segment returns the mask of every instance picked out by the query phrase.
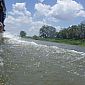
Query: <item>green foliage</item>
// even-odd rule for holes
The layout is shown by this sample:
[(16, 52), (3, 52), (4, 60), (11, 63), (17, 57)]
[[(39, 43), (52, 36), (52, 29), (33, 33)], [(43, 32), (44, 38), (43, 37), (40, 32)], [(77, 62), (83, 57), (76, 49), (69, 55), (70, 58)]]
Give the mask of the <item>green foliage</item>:
[(26, 32), (25, 31), (21, 31), (20, 33), (20, 37), (26, 37)]
[(39, 39), (39, 37), (35, 35), (34, 34), (33, 39), (35, 39), (35, 40)]
[(85, 24), (82, 24), (82, 23), (78, 25), (72, 25), (71, 27), (65, 28), (59, 32), (58, 32), (56, 36), (58, 36), (56, 38), (69, 39), (85, 39)]
[[(82, 22), (78, 25), (74, 25), (67, 27), (69, 28), (64, 28), (58, 32), (56, 32), (55, 28), (50, 26), (42, 26), (40, 29), (40, 37), (43, 37), (38, 39), (41, 40), (50, 41), (54, 42), (61, 43), (63, 43), (75, 45), (78, 45), (85, 46), (85, 21)], [(53, 29), (55, 30), (52, 30)]]
[(68, 39), (85, 39), (85, 22), (81, 22), (81, 24), (77, 25), (73, 25), (67, 28), (64, 28), (58, 32), (57, 33), (55, 28), (51, 26), (47, 26), (47, 24), (45, 27), (45, 25), (40, 28), (40, 34), (39, 32), (40, 36), (40, 37), (45, 38), (53, 38), (57, 37), (55, 38)]
[(75, 45), (85, 46), (85, 39), (76, 39), (78, 40), (74, 39), (67, 39), (55, 38), (56, 39), (50, 38), (39, 38), (39, 40), (46, 41), (54, 42), (58, 43), (62, 43), (66, 44)]
[(46, 25), (45, 25), (40, 28), (40, 34), (39, 32), (40, 37), (45, 38), (54, 38), (56, 33), (56, 29), (54, 27)]

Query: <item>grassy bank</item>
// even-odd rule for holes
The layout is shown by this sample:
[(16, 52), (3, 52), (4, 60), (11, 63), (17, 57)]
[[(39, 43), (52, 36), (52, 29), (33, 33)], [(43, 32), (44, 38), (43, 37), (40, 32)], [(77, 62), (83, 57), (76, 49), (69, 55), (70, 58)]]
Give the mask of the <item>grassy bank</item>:
[(80, 40), (68, 39), (51, 39), (53, 40), (49, 39), (47, 40), (50, 41), (54, 41), (52, 42), (62, 43), (74, 45), (78, 45), (85, 46), (85, 40)]
[(48, 41), (52, 42), (61, 43), (73, 45), (85, 46), (85, 39), (66, 39), (54, 38), (43, 38), (36, 36), (32, 37), (23, 37), (25, 38), (29, 39), (27, 38), (38, 40), (44, 41)]
[(85, 46), (85, 39), (76, 39), (78, 40), (74, 39), (58, 39), (46, 38), (37, 38), (37, 40), (50, 41), (51, 42), (62, 43), (66, 44), (75, 45)]

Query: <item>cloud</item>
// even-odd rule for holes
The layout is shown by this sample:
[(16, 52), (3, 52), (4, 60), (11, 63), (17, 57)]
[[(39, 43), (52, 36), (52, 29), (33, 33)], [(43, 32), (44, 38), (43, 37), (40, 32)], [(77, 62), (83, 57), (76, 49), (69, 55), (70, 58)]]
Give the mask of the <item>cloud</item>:
[[(6, 30), (10, 31), (10, 32), (15, 34), (19, 34), (20, 31), (23, 30), (27, 32), (29, 36), (36, 35), (40, 34), (39, 33), (39, 29), (44, 25), (48, 25), (53, 26), (55, 27), (57, 31), (59, 31), (61, 27), (59, 26), (58, 25), (59, 21), (62, 24), (60, 21), (70, 20), (75, 18), (78, 17), (85, 17), (85, 11), (82, 5), (81, 4), (76, 2), (77, 1), (69, 0), (57, 0), (56, 4), (53, 5), (53, 6), (40, 3), (36, 3), (35, 6), (35, 10), (36, 10), (34, 14), (32, 15), (30, 11), (28, 11), (26, 7), (26, 3), (17, 3), (12, 5), (12, 9), (9, 13), (8, 11), (8, 15), (5, 21), (6, 26)], [(43, 2), (43, 0), (40, 1)]]
[(23, 30), (25, 31), (31, 36), (35, 34), (39, 35), (37, 34), (39, 34), (39, 30), (42, 25), (44, 25), (43, 22), (39, 21), (33, 21), (33, 18), (31, 14), (27, 9), (26, 7), (26, 3), (15, 3), (17, 4), (13, 4), (12, 7), (12, 11), (8, 13), (8, 15), (5, 21), (6, 26), (6, 30), (7, 30), (14, 34), (19, 34), (20, 31)]
[(85, 17), (85, 11), (84, 10), (80, 10), (77, 14), (77, 16), (80, 16)]
[(57, 19), (64, 20), (68, 20), (72, 19), (76, 17), (85, 17), (85, 11), (82, 5), (81, 4), (76, 2), (77, 1), (69, 0), (57, 0), (57, 3), (56, 4), (52, 6), (40, 3), (36, 4), (35, 7), (37, 13), (35, 14), (43, 15), (47, 17), (48, 16), (53, 17)]
[[(31, 21), (32, 21), (31, 13), (27, 10), (26, 5), (26, 3), (17, 3), (12, 5), (13, 8), (11, 12), (9, 12), (9, 16), (10, 15), (14, 17), (17, 19), (15, 19), (18, 23), (19, 21), (22, 22), (23, 20), (23, 24), (25, 21), (25, 23)], [(16, 17), (17, 17), (18, 18), (16, 18)]]
[[(39, 17), (39, 20), (35, 18), (39, 15), (36, 15), (36, 12), (35, 15), (36, 16), (32, 16), (31, 12), (28, 11), (26, 7), (26, 3), (15, 3), (17, 4), (13, 4), (12, 7), (12, 11), (9, 12), (7, 17), (5, 21), (6, 26), (6, 30), (7, 30), (14, 34), (19, 34), (20, 31), (23, 30), (27, 32), (29, 36), (38, 35), (39, 34), (39, 30), (42, 26), (46, 24), (46, 25), (49, 24), (47, 25), (52, 25), (51, 22), (49, 22), (50, 17), (48, 17), (42, 20), (41, 21)], [(44, 8), (43, 12), (41, 14), (44, 12), (45, 14), (42, 16), (45, 17), (43, 16), (47, 14), (50, 7), (51, 6), (46, 6), (48, 5), (44, 6), (41, 4), (40, 3), (39, 8), (36, 3), (36, 9), (40, 11), (43, 6), (43, 10)]]
[(39, 4), (35, 4), (35, 11), (36, 9), (37, 13), (39, 13), (39, 14), (44, 16), (45, 15), (46, 17), (51, 9), (51, 6), (50, 5), (46, 5), (41, 3), (37, 3)]
[[(76, 17), (85, 17), (85, 16), (82, 16), (82, 13), (79, 13), (82, 11), (85, 15), (85, 11), (83, 7), (83, 6), (75, 1), (71, 0), (58, 0), (57, 4), (56, 4), (52, 7), (50, 12), (49, 13), (50, 15), (56, 18), (62, 19), (66, 20), (64, 19), (71, 19)], [(78, 15), (79, 14), (81, 15)]]
[(26, 3), (15, 3), (17, 4), (13, 4), (12, 7), (12, 11), (8, 13), (8, 15), (5, 21), (6, 27), (7, 30), (11, 31), (15, 30), (14, 33), (15, 31), (18, 32), (21, 30), (24, 30), (25, 26), (26, 28), (28, 24), (32, 22), (32, 20), (31, 13), (27, 10), (26, 5)]

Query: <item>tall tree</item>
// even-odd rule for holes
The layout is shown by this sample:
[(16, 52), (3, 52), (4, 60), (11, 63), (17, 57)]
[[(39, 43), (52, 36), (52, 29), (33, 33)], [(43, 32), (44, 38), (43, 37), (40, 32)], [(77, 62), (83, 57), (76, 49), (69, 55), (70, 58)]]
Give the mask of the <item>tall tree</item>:
[(56, 35), (56, 28), (55, 28), (51, 26), (45, 25), (41, 27), (40, 30), (40, 34), (39, 32), (40, 37), (47, 38), (54, 38)]

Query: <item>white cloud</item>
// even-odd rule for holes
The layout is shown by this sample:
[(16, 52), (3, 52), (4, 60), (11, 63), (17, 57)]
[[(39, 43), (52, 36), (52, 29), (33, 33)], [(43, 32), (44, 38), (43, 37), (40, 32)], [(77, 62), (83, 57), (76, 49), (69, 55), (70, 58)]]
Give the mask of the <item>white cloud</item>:
[[(42, 20), (44, 21), (40, 20), (40, 17), (38, 21), (37, 19), (35, 21), (35, 17), (32, 17), (31, 13), (27, 10), (26, 5), (26, 3), (15, 3), (17, 4), (13, 4), (12, 7), (12, 11), (8, 13), (8, 15), (5, 21), (6, 26), (6, 30), (7, 30), (15, 34), (19, 34), (20, 31), (23, 30), (27, 32), (29, 36), (36, 35), (40, 34), (39, 33), (39, 30), (42, 26), (46, 24), (46, 25), (49, 24), (47, 25), (52, 25), (51, 22), (49, 22), (50, 17), (48, 17), (44, 19)], [(43, 6), (43, 9), (44, 9), (42, 13), (44, 12), (46, 16), (46, 14), (47, 14), (50, 7), (49, 5), (47, 6), (48, 5), (45, 6), (44, 4), (44, 6), (41, 4), (39, 4), (39, 8), (36, 3), (36, 9), (40, 11)], [(38, 15), (37, 16), (35, 12), (35, 16), (37, 17)]]
[(35, 10), (37, 10), (37, 12), (39, 15), (43, 15), (44, 16), (45, 15), (46, 17), (51, 9), (51, 6), (49, 5), (47, 5), (40, 3), (36, 4), (35, 5)]
[[(26, 3), (17, 3), (12, 5), (13, 8), (11, 12), (9, 12), (9, 15), (6, 20), (9, 21), (7, 23), (10, 21), (12, 20), (13, 22), (18, 23), (25, 23), (23, 24), (32, 22), (32, 20), (31, 13), (27, 10), (26, 5)], [(10, 19), (11, 17), (11, 20)], [(13, 19), (14, 19), (14, 20), (13, 21)]]
[(80, 10), (79, 14), (78, 12), (77, 15), (77, 16), (81, 16), (85, 17), (85, 11), (84, 10)]
[(31, 14), (28, 10), (27, 12), (26, 3), (15, 3), (17, 4), (13, 4), (12, 7), (13, 7), (12, 12), (9, 13), (12, 15), (16, 15), (17, 14), (19, 16), (29, 16), (30, 18)]
[(30, 26), (30, 30), (29, 28), (28, 31), (30, 34), (31, 35), (39, 35), (39, 29), (45, 24), (41, 21), (35, 21), (37, 22), (32, 22)]
[(85, 11), (82, 5), (81, 4), (76, 2), (77, 1), (69, 0), (57, 0), (57, 3), (56, 4), (52, 6), (40, 3), (36, 4), (35, 7), (37, 14), (41, 15), (54, 17), (54, 18), (62, 20), (63, 19), (64, 20), (68, 20), (72, 19), (76, 17), (85, 17)]
[(23, 30), (25, 31), (31, 36), (35, 34), (39, 34), (39, 29), (43, 24), (43, 22), (39, 21), (33, 21), (33, 19), (30, 12), (27, 10), (26, 5), (25, 3), (15, 3), (17, 4), (13, 4), (12, 7), (12, 11), (8, 13), (8, 16), (5, 21), (6, 26), (6, 30), (7, 30), (15, 34), (19, 34), (20, 31)]
[[(75, 1), (71, 0), (58, 0), (57, 4), (54, 5), (49, 13), (50, 13), (50, 15), (56, 18), (65, 19), (70, 19), (76, 17), (78, 17), (78, 13), (80, 13), (80, 11), (83, 11), (85, 13), (83, 6)], [(85, 17), (80, 14), (79, 16), (80, 16)]]
[[(55, 27), (57, 31), (59, 31), (61, 27), (59, 26), (58, 26), (57, 22), (59, 22), (61, 20), (69, 20), (76, 17), (85, 17), (85, 11), (82, 5), (76, 2), (77, 1), (69, 0), (57, 0), (56, 4), (52, 6), (40, 3), (36, 3), (35, 6), (36, 13), (35, 11), (34, 15), (30, 14), (32, 13), (28, 11), (26, 7), (26, 3), (17, 3), (12, 5), (12, 11), (8, 13), (8, 15), (5, 21), (6, 26), (6, 30), (10, 31), (15, 34), (19, 33), (17, 34), (19, 34), (20, 31), (23, 30), (27, 32), (29, 36), (30, 35), (31, 36), (36, 34), (37, 35), (39, 34), (39, 30), (41, 26), (45, 24), (48, 25), (53, 26)], [(43, 2), (43, 0), (40, 1)]]

